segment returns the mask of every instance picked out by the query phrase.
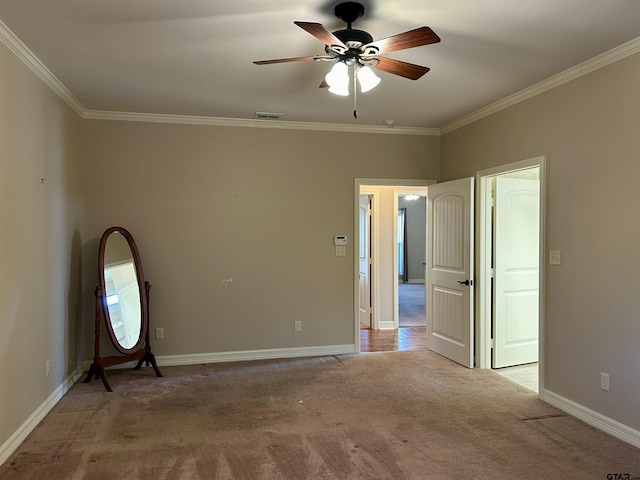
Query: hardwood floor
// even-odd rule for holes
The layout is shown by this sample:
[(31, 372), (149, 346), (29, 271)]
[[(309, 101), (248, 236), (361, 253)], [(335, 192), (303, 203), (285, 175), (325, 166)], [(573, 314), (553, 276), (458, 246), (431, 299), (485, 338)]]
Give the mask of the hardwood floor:
[(360, 329), (360, 338), (361, 352), (375, 352), (413, 350), (426, 349), (426, 327), (403, 327), (396, 330), (373, 330), (366, 328)]

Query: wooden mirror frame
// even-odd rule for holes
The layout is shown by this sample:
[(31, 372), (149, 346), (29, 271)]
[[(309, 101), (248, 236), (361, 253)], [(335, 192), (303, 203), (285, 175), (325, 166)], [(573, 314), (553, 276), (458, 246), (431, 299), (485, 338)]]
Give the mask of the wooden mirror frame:
[[(95, 324), (94, 359), (84, 383), (88, 383), (94, 375), (96, 379), (100, 376), (106, 390), (110, 392), (113, 391), (106, 378), (105, 368), (111, 366), (137, 360), (138, 362), (134, 370), (139, 370), (143, 362), (152, 366), (157, 376), (162, 377), (150, 348), (149, 319), (149, 291), (151, 287), (150, 283), (144, 280), (143, 271), (137, 246), (131, 234), (122, 227), (115, 226), (107, 229), (103, 234), (100, 241), (98, 257), (99, 277), (99, 284), (95, 291)], [(140, 299), (140, 332), (137, 343), (130, 348), (125, 348), (118, 340), (113, 329), (110, 318), (106, 295), (105, 268), (105, 251), (108, 238), (115, 233), (121, 234), (127, 242), (133, 258)], [(106, 328), (110, 339), (113, 345), (124, 356), (116, 356), (100, 357), (100, 337), (101, 313), (104, 318)]]

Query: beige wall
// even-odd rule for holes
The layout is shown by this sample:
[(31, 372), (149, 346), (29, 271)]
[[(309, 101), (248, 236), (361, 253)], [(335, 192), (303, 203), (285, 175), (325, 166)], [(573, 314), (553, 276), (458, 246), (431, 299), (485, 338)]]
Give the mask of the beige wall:
[(406, 208), (407, 236), (407, 243), (408, 279), (417, 283), (422, 283), (425, 279), (425, 267), (422, 263), (426, 261), (426, 197), (421, 197), (417, 200), (409, 201), (404, 199), (404, 194), (398, 197), (398, 208)]
[[(88, 299), (97, 281), (95, 256), (100, 235), (108, 226), (119, 225), (129, 229), (138, 245), (146, 278), (151, 282), (151, 327), (163, 327), (165, 339), (152, 342), (156, 355), (173, 355), (354, 344), (354, 241), (349, 242), (346, 257), (335, 257), (333, 235), (344, 234), (354, 240), (354, 178), (438, 178), (440, 137), (366, 134), (97, 121), (83, 122), (86, 158), (85, 295)], [(294, 332), (294, 320), (302, 320), (302, 332)]]
[[(637, 185), (640, 174), (640, 54), (636, 54), (446, 135), (442, 139), (442, 180), (474, 175), (477, 170), (542, 155), (547, 155), (546, 248), (562, 250), (563, 265), (547, 267), (545, 326), (545, 388), (635, 429), (640, 429), (638, 402), (640, 395), (638, 348), (640, 344), (640, 299), (637, 272), (640, 261), (640, 225), (638, 212)], [(611, 374), (611, 392), (600, 390), (600, 372)]]
[[(0, 225), (0, 408), (0, 447), (4, 444), (79, 364), (89, 356), (83, 345), (78, 345), (78, 331), (83, 329), (80, 295), (81, 290), (82, 196), (80, 190), (79, 117), (30, 70), (0, 43)], [(45, 360), (50, 360), (51, 370), (49, 376), (45, 376)]]

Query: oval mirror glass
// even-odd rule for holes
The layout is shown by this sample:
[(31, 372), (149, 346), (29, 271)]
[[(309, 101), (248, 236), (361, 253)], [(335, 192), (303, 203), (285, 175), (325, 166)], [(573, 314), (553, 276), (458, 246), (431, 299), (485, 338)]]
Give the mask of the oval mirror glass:
[(133, 239), (126, 230), (113, 228), (106, 231), (101, 241), (99, 264), (101, 275), (101, 283), (103, 298), (103, 307), (107, 328), (114, 345), (119, 351), (126, 353), (138, 347), (144, 339), (144, 305), (143, 300), (144, 290), (139, 259)]

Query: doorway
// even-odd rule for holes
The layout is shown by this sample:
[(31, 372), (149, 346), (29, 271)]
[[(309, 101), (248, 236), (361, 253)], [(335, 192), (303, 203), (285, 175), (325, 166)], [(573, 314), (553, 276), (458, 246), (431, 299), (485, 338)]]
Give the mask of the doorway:
[[(426, 194), (426, 186), (436, 182), (431, 180), (365, 179), (356, 179), (354, 191), (354, 238), (355, 245), (359, 246), (367, 233), (361, 231), (361, 196), (369, 197), (371, 212), (369, 239), (371, 270), (369, 287), (371, 315), (369, 332), (379, 333), (390, 336), (398, 337), (399, 310), (398, 299), (398, 283), (397, 274), (398, 270), (397, 231), (398, 196), (417, 192), (423, 198)], [(357, 353), (361, 351), (361, 308), (360, 255), (354, 255), (354, 285), (355, 345)], [(397, 344), (402, 343), (399, 337), (393, 341)]]
[(542, 293), (544, 247), (543, 242), (544, 156), (478, 172), (478, 214), (477, 218), (479, 251), (478, 294), (476, 334), (477, 363), (480, 368), (490, 368), (513, 381), (536, 391), (542, 381), (540, 364), (542, 348), (541, 339), (543, 306)]
[(397, 240), (397, 295), (396, 299), (397, 303), (398, 320), (397, 324), (398, 328), (417, 327), (426, 327), (425, 296), (426, 246), (426, 192), (422, 190), (411, 192), (396, 192), (397, 212), (396, 234)]

